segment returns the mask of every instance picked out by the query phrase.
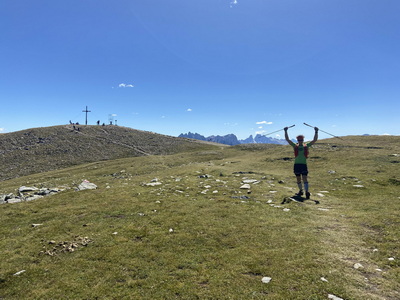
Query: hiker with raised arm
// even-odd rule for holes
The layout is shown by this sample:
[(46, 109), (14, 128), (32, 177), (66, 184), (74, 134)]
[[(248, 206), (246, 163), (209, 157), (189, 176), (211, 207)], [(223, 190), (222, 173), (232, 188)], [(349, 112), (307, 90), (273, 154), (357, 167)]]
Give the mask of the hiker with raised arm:
[(310, 199), (309, 185), (307, 176), (308, 176), (307, 160), (310, 147), (318, 140), (318, 127), (314, 127), (315, 132), (314, 137), (312, 141), (304, 144), (304, 136), (300, 135), (296, 137), (298, 143), (297, 144), (290, 140), (288, 134), (288, 127), (284, 127), (285, 134), (285, 138), (288, 143), (293, 147), (295, 155), (294, 169), (294, 173), (297, 180), (297, 184), (299, 188), (299, 192), (295, 195), (302, 196), (304, 192), (303, 191), (303, 187), (302, 183), (304, 184), (304, 188), (306, 196), (306, 199)]

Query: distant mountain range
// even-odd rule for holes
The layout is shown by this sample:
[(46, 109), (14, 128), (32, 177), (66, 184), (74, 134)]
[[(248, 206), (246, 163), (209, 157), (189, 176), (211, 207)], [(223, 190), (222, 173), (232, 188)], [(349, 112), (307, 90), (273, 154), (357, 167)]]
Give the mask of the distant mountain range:
[(180, 134), (179, 137), (194, 139), (199, 140), (219, 143), (228, 145), (249, 144), (259, 143), (268, 144), (282, 144), (282, 145), (287, 143), (285, 139), (278, 139), (259, 134), (257, 134), (254, 138), (251, 134), (247, 139), (239, 140), (236, 135), (232, 134), (224, 135), (226, 136), (221, 136), (217, 135), (217, 136), (211, 135), (213, 136), (206, 137), (197, 133), (188, 132), (184, 134)]

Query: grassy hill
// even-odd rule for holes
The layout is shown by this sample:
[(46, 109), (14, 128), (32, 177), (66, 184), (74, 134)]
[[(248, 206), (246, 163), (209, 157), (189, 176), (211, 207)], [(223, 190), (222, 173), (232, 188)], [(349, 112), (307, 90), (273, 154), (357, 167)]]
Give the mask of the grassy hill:
[(69, 125), (29, 129), (0, 135), (0, 181), (26, 175), (63, 168), (84, 163), (128, 157), (171, 154), (198, 148), (209, 148), (210, 144), (198, 141), (168, 136), (117, 126), (77, 126), (75, 130)]
[[(399, 185), (400, 137), (386, 136), (353, 136), (319, 141), (311, 150), (309, 161), (311, 198), (320, 201), (318, 205), (311, 201), (281, 203), (296, 191), (295, 179), (292, 173), (292, 150), (289, 146), (271, 145), (243, 145), (232, 147), (213, 147), (195, 144), (190, 150), (168, 155), (149, 155), (94, 162), (3, 181), (0, 187), (0, 194), (14, 193), (21, 185), (39, 187), (66, 187), (66, 191), (34, 201), (0, 205), (1, 224), (0, 229), (0, 299), (327, 299), (333, 295), (345, 299), (400, 299), (400, 202)], [(96, 190), (75, 191), (75, 187), (83, 180), (87, 180), (99, 186)], [(246, 180), (254, 180), (250, 190), (240, 188)], [(272, 278), (268, 284), (261, 281), (264, 277)]]

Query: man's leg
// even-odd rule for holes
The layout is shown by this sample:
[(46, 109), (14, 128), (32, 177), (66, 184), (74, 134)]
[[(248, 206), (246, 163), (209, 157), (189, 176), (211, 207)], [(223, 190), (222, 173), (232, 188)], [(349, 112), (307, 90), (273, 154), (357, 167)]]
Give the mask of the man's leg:
[(298, 194), (296, 194), (300, 196), (303, 195), (303, 189), (301, 180), (301, 176), (300, 174), (296, 174), (297, 183), (299, 190)]
[(303, 181), (306, 194), (306, 199), (309, 199), (310, 198), (309, 187), (307, 175), (304, 175), (303, 173), (302, 177)]

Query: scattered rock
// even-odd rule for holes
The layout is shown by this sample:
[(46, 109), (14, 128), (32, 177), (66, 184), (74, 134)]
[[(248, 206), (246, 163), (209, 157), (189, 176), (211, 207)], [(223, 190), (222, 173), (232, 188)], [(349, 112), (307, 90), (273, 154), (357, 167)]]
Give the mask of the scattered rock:
[(10, 204), (18, 203), (22, 202), (22, 199), (18, 198), (14, 198), (7, 200), (7, 203)]
[(245, 200), (252, 199), (250, 197), (246, 196), (233, 196), (230, 198), (237, 199)]
[(363, 267), (363, 265), (359, 263), (355, 263), (353, 267), (355, 268), (353, 269), (362, 269)]
[(396, 259), (393, 257), (388, 258), (389, 261), (394, 261)]
[(155, 187), (154, 186), (162, 185), (162, 183), (160, 182), (151, 182), (144, 185), (149, 186)]
[(44, 225), (42, 224), (32, 224), (31, 226), (34, 228), (40, 226)]
[(360, 188), (364, 188), (364, 186), (362, 185), (352, 185), (355, 187)]
[(270, 277), (263, 277), (262, 280), (263, 283), (268, 283), (273, 279)]
[(38, 190), (38, 188), (34, 187), (30, 187), (22, 186), (18, 189), (19, 193), (29, 192)]
[(328, 298), (334, 300), (343, 300), (343, 298), (338, 297), (332, 294), (328, 294)]
[(208, 174), (202, 174), (204, 175), (200, 175), (197, 177), (202, 178), (211, 178), (212, 176)]
[(288, 208), (284, 208), (283, 211), (285, 212), (289, 212), (291, 210)]
[(336, 174), (336, 171), (332, 170), (329, 170), (328, 173), (331, 174)]
[(246, 179), (241, 181), (245, 184), (254, 184), (259, 183), (259, 181), (254, 179)]
[(31, 201), (40, 199), (44, 197), (45, 196), (37, 195), (33, 195), (28, 197), (27, 198), (26, 196), (25, 201)]
[(320, 281), (327, 282), (329, 281), (325, 278), (323, 277), (319, 278), (322, 280)]
[(239, 188), (242, 189), (251, 189), (251, 188), (250, 184), (244, 184)]
[(80, 191), (90, 189), (97, 189), (97, 185), (86, 180), (85, 180), (77, 187), (78, 191)]
[(54, 256), (60, 253), (68, 253), (73, 252), (82, 246), (86, 246), (93, 241), (87, 237), (75, 236), (74, 240), (72, 241), (62, 241), (57, 243), (56, 241), (52, 240), (46, 243), (52, 247), (49, 250), (47, 246), (43, 246), (44, 250), (43, 249), (40, 253), (45, 255)]
[(25, 272), (26, 272), (26, 270), (23, 270), (19, 271), (12, 275), (17, 276)]

